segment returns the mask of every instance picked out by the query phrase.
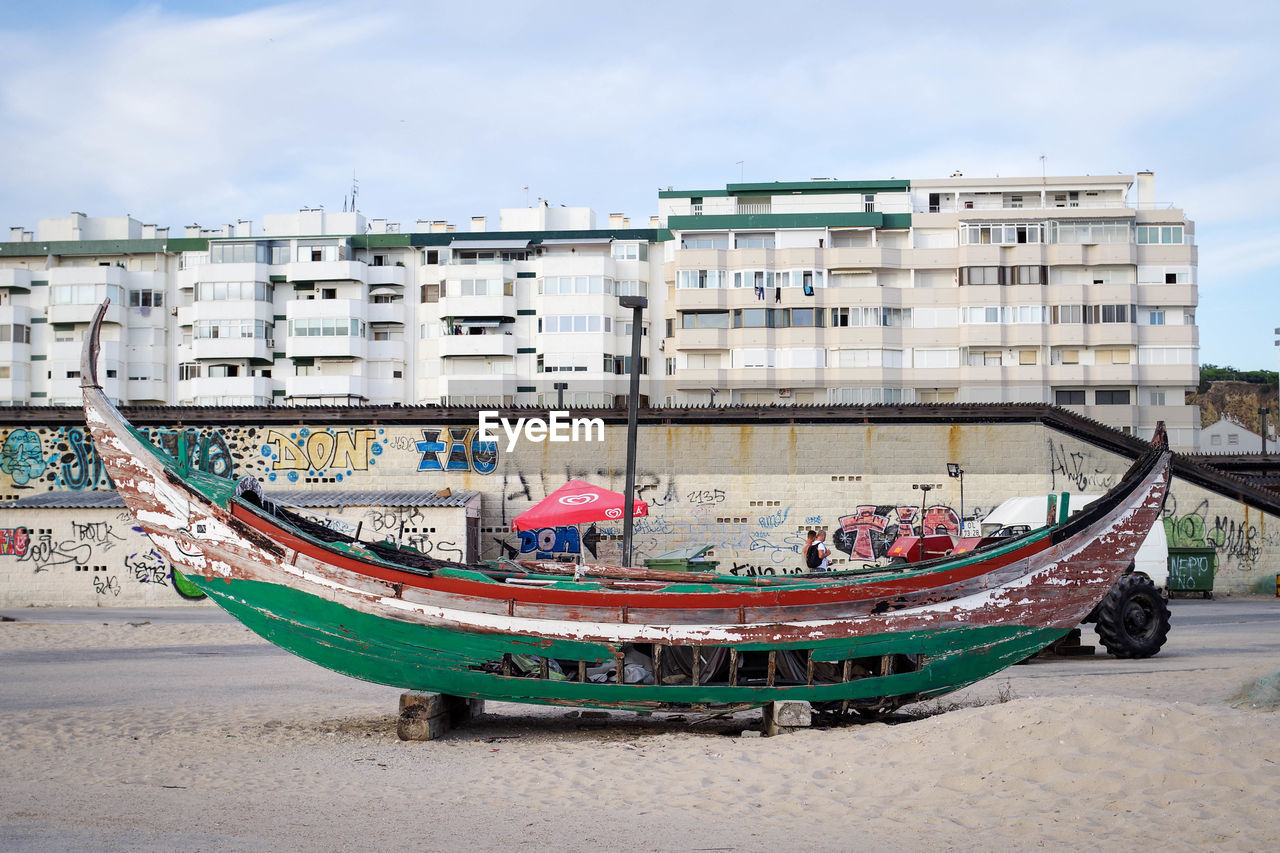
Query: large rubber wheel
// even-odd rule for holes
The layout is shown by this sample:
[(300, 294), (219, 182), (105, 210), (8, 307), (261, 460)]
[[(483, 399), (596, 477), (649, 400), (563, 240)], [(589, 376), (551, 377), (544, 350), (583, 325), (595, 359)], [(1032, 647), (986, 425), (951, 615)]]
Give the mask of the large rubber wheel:
[(1099, 605), (1096, 629), (1102, 643), (1109, 653), (1118, 658), (1146, 658), (1155, 655), (1165, 643), (1170, 627), (1170, 613), (1166, 602), (1150, 579), (1141, 575), (1129, 574), (1121, 577)]

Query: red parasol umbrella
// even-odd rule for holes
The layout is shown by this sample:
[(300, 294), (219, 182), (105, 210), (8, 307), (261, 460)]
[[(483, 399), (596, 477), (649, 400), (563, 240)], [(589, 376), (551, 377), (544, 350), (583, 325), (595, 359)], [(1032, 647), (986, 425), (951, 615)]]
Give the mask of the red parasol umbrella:
[[(625, 496), (620, 493), (604, 489), (580, 480), (570, 480), (531, 508), (513, 519), (512, 530), (520, 531), (565, 525), (573, 525), (596, 521), (622, 519), (625, 509)], [(647, 516), (647, 503), (635, 499), (633, 517)]]

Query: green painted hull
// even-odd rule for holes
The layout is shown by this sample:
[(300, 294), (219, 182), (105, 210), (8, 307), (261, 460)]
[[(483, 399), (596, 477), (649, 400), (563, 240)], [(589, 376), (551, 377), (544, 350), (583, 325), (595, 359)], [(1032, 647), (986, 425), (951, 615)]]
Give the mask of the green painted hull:
[(246, 580), (208, 580), (194, 576), (190, 581), (211, 596), (223, 608), (265, 639), (307, 660), (351, 677), (401, 688), (504, 701), (645, 710), (691, 705), (748, 708), (783, 699), (828, 702), (845, 700), (890, 707), (912, 699), (933, 697), (969, 685), (1038, 652), (1065, 633), (1061, 629), (1012, 625), (956, 627), (926, 632), (899, 632), (773, 647), (811, 650), (815, 661), (894, 655), (920, 655), (919, 671), (859, 678), (848, 682), (783, 685), (676, 685), (589, 683), (507, 675), (480, 669), (506, 654), (595, 661), (614, 657), (606, 645), (499, 634), (486, 634), (412, 623), (366, 613), (284, 586)]

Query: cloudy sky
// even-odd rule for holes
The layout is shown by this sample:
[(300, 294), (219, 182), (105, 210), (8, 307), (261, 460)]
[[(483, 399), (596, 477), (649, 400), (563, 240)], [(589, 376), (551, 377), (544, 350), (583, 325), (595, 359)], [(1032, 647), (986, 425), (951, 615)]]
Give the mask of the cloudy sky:
[(1157, 200), (1182, 206), (1198, 226), (1202, 363), (1276, 369), (1280, 300), (1275, 295), (1280, 249), (1280, 3), (934, 2), (541, 3), (311, 2), (70, 2), (0, 5), (0, 156), (4, 164), (0, 226), (25, 225), (78, 210), (93, 216), (130, 215), (159, 225), (220, 224), (313, 205), (340, 210), (356, 176), (362, 213), (410, 225), (417, 219), (467, 220), (536, 199), (626, 213), (639, 225), (655, 212), (658, 188), (710, 188), (739, 180), (862, 179), (1040, 174), (1042, 153), (1050, 174), (1111, 174), (1155, 170)]

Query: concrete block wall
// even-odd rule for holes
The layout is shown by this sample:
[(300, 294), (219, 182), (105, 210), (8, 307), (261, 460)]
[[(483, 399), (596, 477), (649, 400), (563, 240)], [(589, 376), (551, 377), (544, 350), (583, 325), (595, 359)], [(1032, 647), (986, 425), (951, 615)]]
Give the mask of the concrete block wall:
[[(743, 575), (799, 572), (805, 529), (827, 528), (838, 567), (878, 563), (899, 531), (919, 530), (922, 517), (928, 529), (956, 530), (963, 520), (976, 521), (1007, 497), (1062, 491), (1099, 494), (1119, 481), (1130, 460), (1038, 424), (763, 424), (642, 426), (639, 431), (637, 494), (651, 505), (649, 516), (635, 522), (635, 562), (678, 548), (710, 544), (721, 571)], [(514, 534), (510, 521), (572, 477), (622, 491), (625, 471), (625, 426), (606, 426), (599, 442), (508, 441), (480, 442), (475, 426), (314, 426), (303, 421), (290, 427), (242, 425), (187, 430), (194, 462), (217, 474), (258, 476), (266, 489), (420, 490), (471, 489), (481, 493), (480, 556), (567, 556), (612, 563), (620, 559), (622, 524), (617, 522)], [(1204, 541), (1219, 552), (1218, 592), (1233, 593), (1272, 591), (1280, 564), (1279, 521), (1187, 483), (1175, 482), (1167, 511), (1171, 542)], [(13, 497), (38, 491), (107, 488), (107, 484), (81, 428), (0, 427), (0, 494)], [(0, 509), (0, 528), (69, 529), (70, 524), (103, 521), (124, 526), (118, 511), (27, 510), (33, 518)], [(0, 576), (6, 590), (22, 588), (22, 559), (0, 547)], [(418, 535), (416, 546), (449, 559), (461, 538), (438, 533)], [(141, 551), (146, 543), (128, 541), (108, 551), (122, 583), (121, 604), (128, 590), (125, 556)], [(155, 442), (176, 449), (176, 430), (148, 430)], [(959, 481), (946, 476), (948, 461), (965, 469), (963, 513)], [(12, 607), (28, 593), (1, 590), (0, 602)], [(74, 513), (58, 528), (40, 513)], [(368, 511), (352, 509), (338, 515), (360, 520)], [(374, 534), (367, 519), (362, 535)]]

